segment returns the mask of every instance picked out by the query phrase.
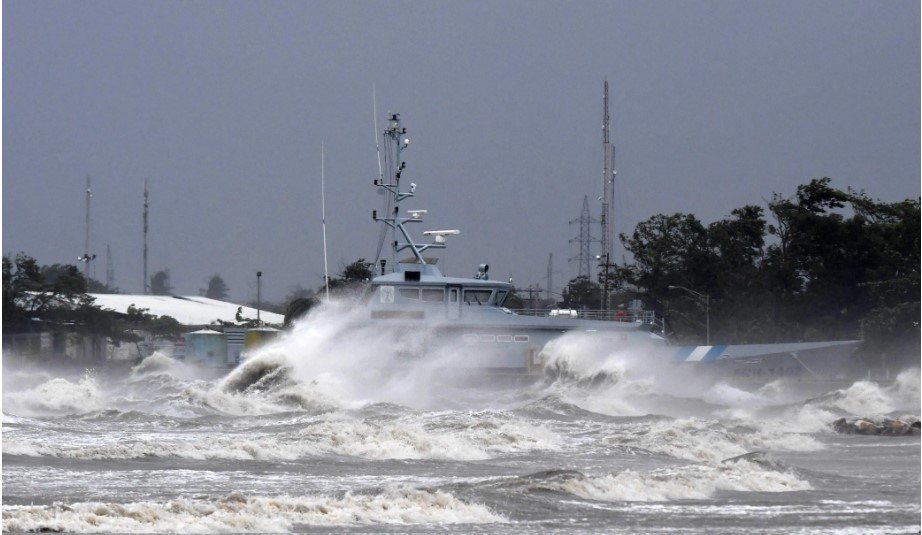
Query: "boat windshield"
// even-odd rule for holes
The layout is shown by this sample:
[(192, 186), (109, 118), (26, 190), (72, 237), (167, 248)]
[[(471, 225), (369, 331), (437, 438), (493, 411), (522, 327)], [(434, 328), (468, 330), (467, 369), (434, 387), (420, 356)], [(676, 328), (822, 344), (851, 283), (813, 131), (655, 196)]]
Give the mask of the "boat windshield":
[(492, 296), (493, 290), (489, 289), (465, 289), (463, 299), (465, 303), (470, 304), (484, 305), (489, 304)]
[(500, 290), (497, 292), (496, 301), (496, 305), (500, 307), (502, 307), (508, 294), (508, 292), (504, 290)]

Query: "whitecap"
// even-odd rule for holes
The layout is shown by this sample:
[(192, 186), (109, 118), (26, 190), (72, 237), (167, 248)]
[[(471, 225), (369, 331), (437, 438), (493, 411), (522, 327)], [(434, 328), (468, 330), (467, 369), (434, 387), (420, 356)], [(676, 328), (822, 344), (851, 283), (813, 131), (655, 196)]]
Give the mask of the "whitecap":
[(124, 504), (93, 502), (44, 506), (4, 506), (4, 531), (26, 532), (61, 531), (81, 533), (104, 532), (151, 533), (278, 532), (290, 532), (296, 524), (330, 527), (364, 525), (443, 524), (477, 524), (507, 522), (504, 518), (483, 505), (467, 503), (446, 492), (395, 487), (376, 492), (349, 493), (339, 496), (249, 496), (236, 492), (217, 498), (192, 499), (180, 498), (164, 502), (141, 502)]

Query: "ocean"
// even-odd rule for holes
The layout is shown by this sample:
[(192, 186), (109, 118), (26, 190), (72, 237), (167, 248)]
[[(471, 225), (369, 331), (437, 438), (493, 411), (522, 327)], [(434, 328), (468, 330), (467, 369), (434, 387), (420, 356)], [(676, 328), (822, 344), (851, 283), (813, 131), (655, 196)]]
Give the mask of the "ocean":
[(301, 324), (288, 336), (261, 349), (223, 377), (156, 353), (122, 374), (93, 369), (73, 373), (19, 364), (3, 355), (2, 531), (190, 533), (262, 532), (327, 533), (720, 533), (877, 534), (920, 533), (920, 439), (917, 433), (843, 433), (835, 422), (884, 426), (891, 421), (915, 422), (920, 418), (920, 371), (909, 369), (889, 381), (853, 380), (839, 384), (771, 383), (740, 386), (698, 375), (694, 366), (646, 362), (627, 348), (609, 351), (564, 338), (548, 350), (554, 371), (534, 382), (498, 382), (446, 372), (445, 356), (393, 366), (393, 345), (409, 342), (355, 334), (348, 325), (321, 318)]

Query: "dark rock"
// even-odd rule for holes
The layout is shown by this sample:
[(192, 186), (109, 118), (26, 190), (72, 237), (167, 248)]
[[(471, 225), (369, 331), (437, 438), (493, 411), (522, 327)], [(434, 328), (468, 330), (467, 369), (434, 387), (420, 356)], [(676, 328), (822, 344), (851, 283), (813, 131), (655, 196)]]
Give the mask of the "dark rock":
[(922, 433), (922, 424), (917, 420), (891, 419), (885, 419), (879, 422), (875, 422), (868, 419), (857, 419), (851, 422), (845, 418), (841, 418), (834, 421), (831, 426), (834, 431), (844, 434), (878, 435), (895, 436), (920, 436)]

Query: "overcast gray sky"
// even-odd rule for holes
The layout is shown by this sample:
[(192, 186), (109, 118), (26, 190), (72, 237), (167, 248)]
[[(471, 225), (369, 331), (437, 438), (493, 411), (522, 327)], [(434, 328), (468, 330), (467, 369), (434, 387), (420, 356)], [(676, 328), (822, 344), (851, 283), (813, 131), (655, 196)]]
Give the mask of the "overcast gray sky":
[(376, 87), (379, 130), (387, 111), (400, 111), (412, 139), (407, 176), (419, 185), (412, 208), (428, 208), (427, 229), (460, 228), (442, 259), (447, 275), (473, 276), (478, 263), (489, 262), (493, 277), (544, 286), (549, 254), (553, 253), (556, 289), (576, 274), (575, 220), (588, 194), (593, 218), (600, 214), (602, 84), (609, 80), (612, 139), (618, 150), (614, 232), (630, 232), (638, 222), (658, 213), (690, 212), (707, 224), (727, 216), (734, 207), (763, 203), (776, 192), (791, 196), (797, 186), (822, 175), (886, 201), (920, 197), (920, 6), (918, 1), (451, 1), (382, 2), (236, 1), (6, 1), (2, 5), (3, 83), (2, 252), (26, 252), (43, 264), (72, 263), (84, 251), (86, 175), (93, 177), (91, 252), (96, 253), (95, 278), (105, 282), (108, 245), (118, 287), (129, 294), (142, 292), (142, 212), (144, 179), (150, 187), (149, 270), (169, 268), (176, 293), (196, 294), (216, 272), (229, 284), (231, 300), (248, 301), (256, 298), (256, 271), (263, 271), (263, 298), (279, 301), (297, 285), (317, 289), (323, 276), (320, 188), (321, 144), (325, 144), (327, 227), (331, 272), (360, 257), (373, 258), (379, 233), (369, 214), (381, 204), (371, 183), (377, 172), (372, 94)]

